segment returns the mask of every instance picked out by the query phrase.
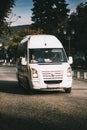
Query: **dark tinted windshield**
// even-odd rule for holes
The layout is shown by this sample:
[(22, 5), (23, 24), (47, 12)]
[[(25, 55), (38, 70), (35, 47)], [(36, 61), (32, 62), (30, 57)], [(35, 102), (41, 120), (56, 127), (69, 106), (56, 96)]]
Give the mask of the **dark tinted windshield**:
[(38, 62), (36, 63), (53, 63), (66, 62), (67, 60), (66, 56), (63, 49), (61, 48), (53, 48), (55, 49), (51, 48), (53, 49), (31, 49), (29, 50), (30, 62), (34, 63)]

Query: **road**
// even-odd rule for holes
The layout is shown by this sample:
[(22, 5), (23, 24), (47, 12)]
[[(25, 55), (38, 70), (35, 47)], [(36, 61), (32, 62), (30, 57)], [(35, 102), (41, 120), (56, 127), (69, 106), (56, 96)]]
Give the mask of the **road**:
[(18, 87), (17, 81), (15, 73), (16, 71), (15, 67), (0, 67), (0, 130), (36, 130), (34, 129), (41, 130), (87, 130), (87, 82), (75, 80), (73, 80), (72, 92), (70, 94), (66, 94), (65, 92), (61, 90), (57, 92), (38, 92), (32, 93), (30, 94), (29, 92)]

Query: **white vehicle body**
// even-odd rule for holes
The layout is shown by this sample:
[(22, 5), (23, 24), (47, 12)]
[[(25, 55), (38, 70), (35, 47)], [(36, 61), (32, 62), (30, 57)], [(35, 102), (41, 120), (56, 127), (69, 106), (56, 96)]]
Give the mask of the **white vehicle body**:
[[(24, 86), (25, 87), (29, 87), (30, 89), (39, 90), (57, 90), (62, 88), (66, 91), (65, 92), (69, 93), (71, 92), (72, 84), (72, 70), (71, 68), (65, 52), (62, 44), (55, 36), (51, 35), (29, 35), (31, 36), (26, 36), (21, 42), (19, 46), (19, 50), (18, 51), (19, 55), (21, 58), (21, 65), (18, 67), (17, 65), (17, 77), (20, 85)], [(26, 46), (24, 47), (26, 51), (25, 50), (25, 54), (21, 55), (20, 53), (20, 49), (22, 45)], [(31, 56), (34, 52), (35, 53), (37, 58), (38, 59), (31, 62)], [(43, 57), (43, 60), (40, 60), (42, 59), (38, 57)], [(60, 58), (60, 60), (57, 59)]]

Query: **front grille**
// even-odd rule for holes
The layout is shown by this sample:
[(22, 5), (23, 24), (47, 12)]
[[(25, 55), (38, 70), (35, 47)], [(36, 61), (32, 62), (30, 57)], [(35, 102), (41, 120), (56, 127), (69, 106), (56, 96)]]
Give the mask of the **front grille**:
[(63, 78), (63, 72), (61, 71), (44, 71), (42, 72), (43, 76), (43, 79), (46, 80), (62, 80)]

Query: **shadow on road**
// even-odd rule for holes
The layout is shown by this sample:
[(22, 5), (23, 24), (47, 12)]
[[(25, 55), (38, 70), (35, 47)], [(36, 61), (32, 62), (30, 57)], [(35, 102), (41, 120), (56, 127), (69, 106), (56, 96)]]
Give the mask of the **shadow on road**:
[[(29, 130), (27, 129), (32, 130), (36, 130), (34, 129), (41, 130), (46, 130), (46, 129), (50, 127), (47, 125), (47, 124), (43, 124), (43, 121), (42, 123), (34, 118), (35, 119), (33, 119), (29, 117), (28, 119), (20, 118), (15, 117), (17, 116), (12, 116), (4, 114), (0, 114), (0, 130)], [(50, 126), (51, 130), (53, 127), (54, 126), (50, 124)], [(47, 128), (45, 127), (47, 126)]]
[(66, 93), (62, 90), (54, 91), (39, 91), (41, 90), (34, 91), (30, 91), (27, 89), (25, 89), (21, 87), (20, 88), (17, 81), (0, 81), (0, 92), (2, 92), (14, 94), (18, 94), (27, 95), (40, 94), (55, 94), (60, 93), (61, 94)]
[(10, 93), (15, 94), (25, 94), (23, 95), (28, 94), (29, 94), (29, 90), (28, 92), (27, 90), (20, 87), (18, 85), (17, 81), (0, 81), (0, 92)]
[(58, 119), (56, 121), (54, 120), (55, 118), (52, 120), (47, 119), (49, 118), (45, 119), (43, 118), (45, 117), (40, 117), (39, 119), (37, 115), (37, 117), (18, 117), (18, 115), (11, 115), (0, 113), (0, 130), (37, 130), (35, 129), (40, 130), (83, 130), (84, 127), (84, 130), (87, 130), (87, 124), (85, 119), (84, 122), (81, 118), (77, 119), (79, 118), (77, 117), (72, 118), (72, 116), (65, 114), (62, 115), (62, 119), (61, 117), (61, 113), (58, 113)]

